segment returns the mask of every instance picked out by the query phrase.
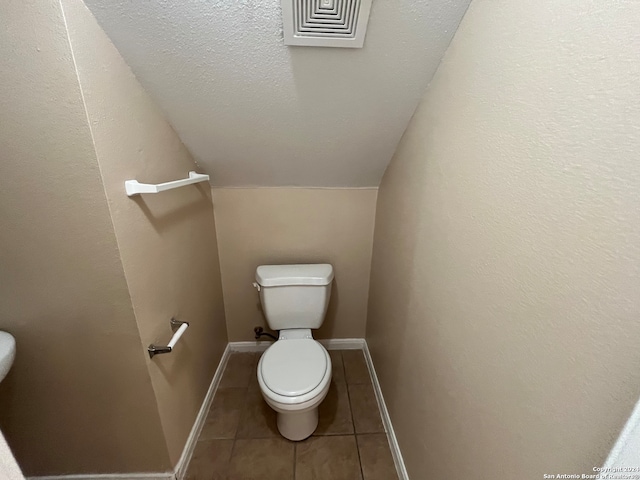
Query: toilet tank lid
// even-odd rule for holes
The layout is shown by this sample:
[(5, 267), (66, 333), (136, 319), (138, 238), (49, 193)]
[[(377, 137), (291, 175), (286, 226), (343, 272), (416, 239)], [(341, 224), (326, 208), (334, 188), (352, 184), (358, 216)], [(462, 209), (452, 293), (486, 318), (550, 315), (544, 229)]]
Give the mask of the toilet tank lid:
[(256, 280), (262, 287), (301, 285), (326, 285), (330, 284), (334, 277), (332, 264), (296, 264), (294, 265), (266, 265), (258, 266), (256, 272)]

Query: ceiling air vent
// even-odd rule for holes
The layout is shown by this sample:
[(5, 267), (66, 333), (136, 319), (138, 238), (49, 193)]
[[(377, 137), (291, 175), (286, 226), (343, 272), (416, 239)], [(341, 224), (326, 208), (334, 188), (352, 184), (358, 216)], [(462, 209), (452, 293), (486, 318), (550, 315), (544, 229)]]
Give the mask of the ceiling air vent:
[(365, 36), (371, 4), (371, 0), (281, 0), (283, 14), (284, 36), (284, 45), (330, 47), (362, 48)]

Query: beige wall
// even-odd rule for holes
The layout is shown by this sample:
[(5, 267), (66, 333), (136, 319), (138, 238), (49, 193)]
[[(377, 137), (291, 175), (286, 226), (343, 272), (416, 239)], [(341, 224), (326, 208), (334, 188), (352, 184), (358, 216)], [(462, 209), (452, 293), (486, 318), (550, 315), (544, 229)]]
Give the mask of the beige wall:
[(96, 159), (59, 4), (47, 1), (25, 2), (0, 2), (0, 224), (0, 328), (13, 334), (17, 340), (17, 356), (12, 370), (0, 386), (0, 425), (26, 475), (126, 471), (165, 471), (170, 465), (150, 377), (148, 373)]
[(546, 473), (592, 473), (592, 467), (600, 465), (640, 393), (640, 294), (640, 170), (638, 166), (640, 111), (640, 3), (631, 0), (522, 2), (475, 0), (411, 123), (381, 184), (378, 200), (367, 335), (392, 420), (412, 479), (539, 479)]
[(299, 263), (331, 263), (336, 271), (330, 305), (324, 324), (314, 336), (318, 338), (339, 338), (364, 337), (365, 328), (373, 229), (377, 189), (244, 188), (214, 188), (213, 193), (229, 341), (253, 340), (253, 326), (267, 325), (261, 312), (258, 293), (253, 287), (256, 266), (262, 264)]
[(176, 465), (227, 342), (214, 219), (209, 185), (205, 183), (165, 192), (160, 195), (146, 195), (130, 198), (124, 193), (124, 181), (133, 178), (145, 183), (157, 183), (187, 177), (188, 171), (198, 169), (190, 155), (162, 114), (143, 89), (81, 0), (63, 0), (70, 38), (110, 210), (141, 338), (143, 351), (151, 343), (166, 344), (172, 333), (168, 322), (172, 316), (190, 322), (190, 326), (173, 353), (147, 360), (172, 465)]

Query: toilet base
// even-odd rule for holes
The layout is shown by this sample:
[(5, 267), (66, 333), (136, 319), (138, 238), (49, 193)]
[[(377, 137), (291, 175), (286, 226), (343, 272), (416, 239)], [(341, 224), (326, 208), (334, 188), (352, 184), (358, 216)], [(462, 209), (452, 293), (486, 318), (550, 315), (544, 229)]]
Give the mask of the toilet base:
[(293, 441), (301, 441), (311, 436), (317, 427), (318, 423), (318, 407), (300, 412), (293, 411), (284, 413), (282, 412), (277, 412), (277, 423), (278, 429), (282, 436)]

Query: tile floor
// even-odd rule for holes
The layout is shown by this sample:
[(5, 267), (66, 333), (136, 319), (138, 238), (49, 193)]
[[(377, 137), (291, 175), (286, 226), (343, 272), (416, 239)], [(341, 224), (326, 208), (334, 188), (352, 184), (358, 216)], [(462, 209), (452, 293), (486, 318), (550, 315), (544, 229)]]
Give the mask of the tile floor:
[(362, 352), (358, 350), (330, 351), (333, 367), (333, 377), (329, 392), (319, 409), (319, 425), (313, 436), (301, 442), (290, 442), (279, 435), (276, 424), (276, 414), (262, 399), (256, 376), (256, 369), (261, 353), (235, 353), (230, 357), (190, 463), (186, 479), (197, 480), (397, 480), (397, 476), (366, 364)]

